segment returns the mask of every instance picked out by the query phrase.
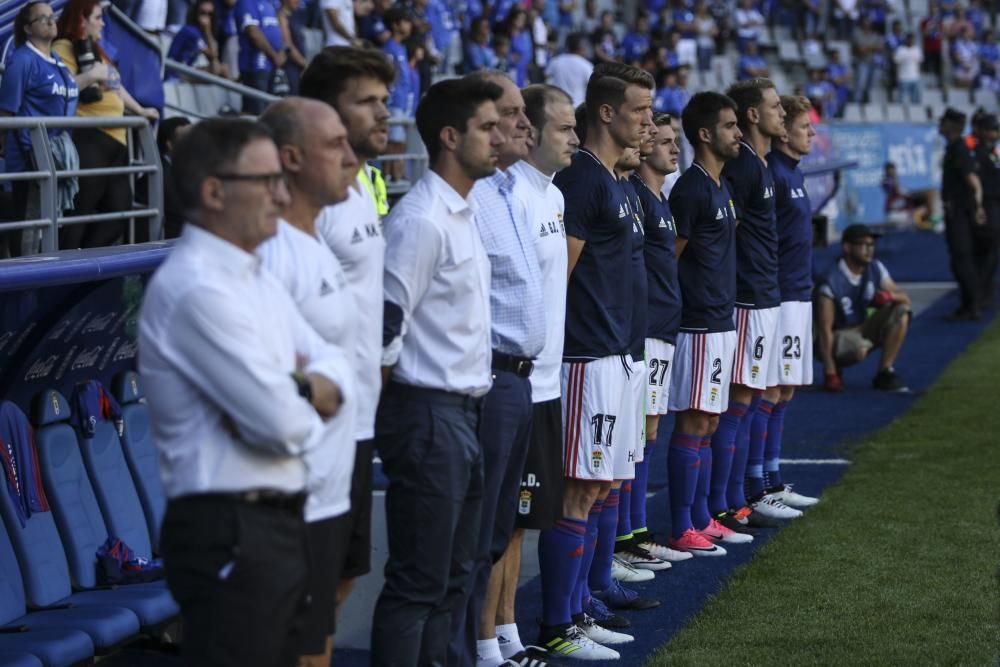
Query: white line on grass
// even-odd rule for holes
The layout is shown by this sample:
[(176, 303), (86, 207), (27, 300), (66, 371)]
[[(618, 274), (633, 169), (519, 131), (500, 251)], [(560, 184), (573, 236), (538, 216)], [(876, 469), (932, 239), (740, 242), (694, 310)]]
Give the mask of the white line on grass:
[(849, 465), (851, 461), (841, 458), (830, 458), (828, 459), (780, 459), (779, 462), (782, 465)]

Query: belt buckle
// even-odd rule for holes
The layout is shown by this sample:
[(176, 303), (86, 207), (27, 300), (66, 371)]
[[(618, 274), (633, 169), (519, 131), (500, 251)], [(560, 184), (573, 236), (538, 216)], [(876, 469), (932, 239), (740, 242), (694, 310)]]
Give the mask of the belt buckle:
[(516, 363), (515, 370), (516, 374), (523, 377), (529, 377), (533, 370), (533, 362), (530, 360), (521, 360)]
[(251, 504), (256, 504), (262, 499), (262, 495), (261, 491), (257, 490), (252, 490), (244, 493), (243, 498), (244, 501)]

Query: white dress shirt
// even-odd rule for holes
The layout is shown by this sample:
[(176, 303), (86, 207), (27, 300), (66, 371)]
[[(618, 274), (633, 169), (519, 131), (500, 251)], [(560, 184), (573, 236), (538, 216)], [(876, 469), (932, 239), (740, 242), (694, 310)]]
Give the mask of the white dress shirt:
[(585, 58), (577, 54), (566, 53), (555, 56), (546, 67), (546, 77), (548, 83), (560, 88), (572, 97), (574, 109), (585, 101), (587, 85), (594, 68), (593, 64)]
[[(283, 220), (279, 220), (277, 234), (259, 247), (258, 252), (264, 267), (285, 287), (304, 318), (325, 341), (335, 346), (348, 358), (352, 356), (355, 335), (354, 318), (357, 309), (341, 266), (329, 247), (319, 238), (311, 236)], [(319, 521), (345, 513), (350, 509), (350, 495), (356, 447), (355, 430), (356, 406), (356, 392), (351, 390), (351, 400), (345, 400), (338, 413), (318, 430), (315, 445), (306, 452), (310, 492), (304, 511), (307, 522)]]
[(565, 206), (563, 194), (552, 182), (552, 176), (547, 176), (525, 161), (519, 161), (509, 169), (516, 177), (513, 193), (525, 210), (529, 227), (533, 232), (538, 259), (541, 266), (546, 322), (546, 336), (543, 348), (535, 360), (534, 369), (530, 377), (533, 402), (537, 403), (561, 397), (560, 375), (565, 329), (568, 258), (563, 217)]
[(491, 369), (490, 264), (475, 225), (475, 206), (471, 197), (463, 198), (435, 172), (429, 170), (392, 210), (385, 220), (386, 253), (384, 283), (385, 301), (399, 307), (402, 312), (401, 334), (389, 342), (383, 354), (383, 365), (394, 366), (392, 377), (401, 383), (475, 396), (486, 395), (492, 384)]
[(266, 489), (290, 492), (307, 491), (306, 453), (324, 427), (314, 408), (300, 396), (290, 375), (302, 359), (305, 371), (320, 373), (342, 387), (349, 387), (354, 375), (343, 353), (323, 341), (305, 322), (282, 285), (260, 266), (259, 258), (194, 225), (188, 223), (168, 260), (158, 269), (147, 287), (139, 321), (139, 367), (149, 401), (152, 431), (159, 454), (161, 476), (168, 498), (191, 494)]
[(356, 379), (355, 388), (358, 397), (355, 423), (357, 441), (371, 439), (374, 435), (374, 422), (381, 389), (381, 370), (383, 307), (383, 279), (385, 252), (385, 241), (380, 220), (373, 199), (359, 175), (355, 185), (349, 189), (347, 200), (334, 206), (325, 207), (317, 219), (317, 231), (338, 258), (357, 306), (351, 317), (355, 331), (354, 342)]

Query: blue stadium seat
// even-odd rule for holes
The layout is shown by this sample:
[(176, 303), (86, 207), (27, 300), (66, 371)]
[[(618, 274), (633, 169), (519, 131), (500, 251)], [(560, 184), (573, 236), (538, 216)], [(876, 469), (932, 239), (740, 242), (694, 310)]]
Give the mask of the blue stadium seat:
[(45, 667), (39, 658), (31, 654), (20, 652), (5, 651), (0, 648), (0, 667)]
[(140, 379), (134, 371), (120, 373), (113, 381), (113, 393), (121, 405), (124, 426), (121, 444), (136, 487), (149, 530), (150, 539), (154, 552), (159, 553), (159, 536), (166, 505), (166, 500), (159, 474), (157, 454), (152, 437), (148, 406), (141, 400), (144, 396)]
[[(40, 620), (45, 613), (52, 617), (58, 615), (59, 611), (43, 612), (33, 617), (31, 627), (26, 623), (24, 590), (17, 562), (6, 531), (0, 531), (0, 626), (9, 627), (26, 626), (25, 632), (0, 632), (0, 650), (9, 654), (26, 653), (36, 656), (47, 666), (73, 665), (94, 655), (94, 644), (88, 634), (70, 626), (62, 627), (54, 625), (45, 626)], [(40, 627), (35, 626), (34, 618), (39, 618)]]
[(97, 414), (94, 435), (90, 438), (79, 435), (79, 449), (109, 534), (122, 540), (139, 555), (146, 558), (152, 557), (150, 534), (132, 476), (125, 459), (117, 429), (114, 423)]
[[(45, 391), (35, 399), (33, 411), (37, 426), (36, 439), (45, 490), (52, 510), (73, 585), (83, 591), (71, 595), (70, 600), (77, 605), (106, 604), (110, 599), (116, 605), (128, 608), (135, 613), (144, 629), (150, 629), (173, 619), (180, 609), (170, 595), (164, 580), (118, 587), (112, 590), (86, 590), (96, 588), (96, 552), (109, 536), (81, 457), (75, 431), (69, 426), (70, 406), (58, 391)], [(43, 533), (42, 524), (25, 535), (26, 552), (34, 553), (34, 549), (54, 549), (59, 541), (51, 530)], [(29, 536), (34, 542), (28, 543)]]

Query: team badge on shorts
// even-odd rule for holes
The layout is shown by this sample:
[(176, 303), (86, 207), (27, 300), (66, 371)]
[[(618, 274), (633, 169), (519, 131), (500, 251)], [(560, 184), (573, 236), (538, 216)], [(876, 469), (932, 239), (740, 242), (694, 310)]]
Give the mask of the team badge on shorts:
[(526, 515), (530, 514), (530, 511), (532, 499), (532, 492), (527, 490), (521, 490), (520, 495), (518, 509), (518, 513), (522, 515)]
[(760, 372), (759, 365), (755, 364), (753, 364), (751, 370), (751, 375), (752, 379), (756, 380)]
[(790, 376), (791, 372), (791, 368), (790, 363), (784, 363), (783, 367), (784, 369), (784, 373), (785, 377), (786, 377)]
[(718, 389), (713, 386), (710, 390), (710, 404), (714, 405), (718, 399)]
[(591, 463), (595, 471), (601, 469), (603, 458), (603, 453), (599, 450), (594, 450), (592, 453), (592, 459)]

